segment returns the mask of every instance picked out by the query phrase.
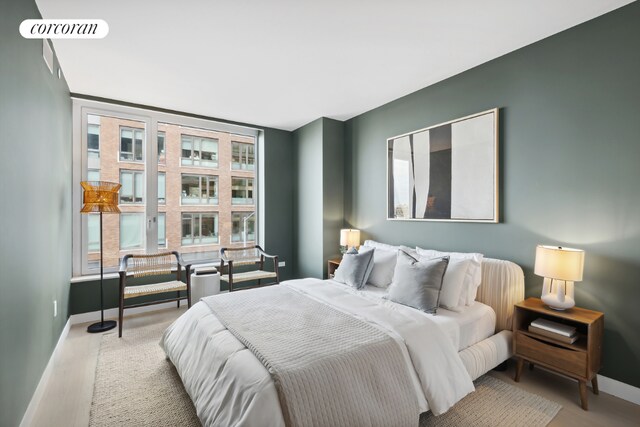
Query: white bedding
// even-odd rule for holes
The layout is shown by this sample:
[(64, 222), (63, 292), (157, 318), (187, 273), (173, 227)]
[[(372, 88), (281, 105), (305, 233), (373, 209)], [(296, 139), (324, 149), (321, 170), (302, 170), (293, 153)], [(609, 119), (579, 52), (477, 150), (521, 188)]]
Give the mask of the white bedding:
[[(468, 306), (461, 312), (455, 312), (439, 307), (436, 315), (425, 313), (419, 313), (425, 316), (436, 322), (450, 339), (455, 348), (460, 351), (493, 335), (495, 331), (496, 319), (495, 311), (489, 306), (480, 302), (475, 301), (472, 305)], [(349, 289), (349, 291), (359, 294), (380, 298), (384, 297), (388, 293), (386, 289), (370, 285), (366, 285), (364, 289), (357, 291)], [(346, 286), (332, 280), (327, 281), (340, 286)]]
[[(204, 425), (273, 426), (284, 425), (275, 387), (268, 372), (255, 356), (227, 331), (204, 303), (197, 303), (166, 330), (161, 344), (178, 371)], [(408, 371), (412, 379), (421, 412), (431, 409), (436, 415), (444, 412), (473, 389), (473, 384), (457, 352), (462, 335), (455, 315), (428, 316), (419, 311), (381, 298), (385, 291), (379, 288), (356, 291), (336, 282), (304, 279), (284, 282), (279, 286), (291, 286), (313, 298), (323, 302), (376, 326), (394, 338), (403, 352)]]

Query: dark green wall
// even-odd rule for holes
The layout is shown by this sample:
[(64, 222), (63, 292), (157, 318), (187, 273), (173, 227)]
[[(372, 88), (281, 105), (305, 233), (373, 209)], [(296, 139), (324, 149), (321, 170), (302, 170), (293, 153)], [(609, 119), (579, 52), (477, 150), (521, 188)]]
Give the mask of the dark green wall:
[[(293, 278), (294, 258), (294, 243), (293, 232), (294, 216), (293, 200), (295, 164), (294, 160), (293, 139), (291, 132), (269, 128), (262, 128), (264, 141), (264, 185), (265, 197), (260, 202), (265, 204), (264, 233), (265, 240), (264, 249), (269, 253), (279, 255), (279, 261), (284, 261), (286, 266), (280, 268), (281, 281)], [(82, 282), (72, 283), (70, 288), (69, 307), (70, 315), (100, 310), (99, 297), (99, 281)], [(165, 112), (259, 128), (259, 126), (243, 123), (227, 121), (147, 106), (127, 103), (81, 95), (75, 95), (80, 97), (125, 105), (152, 109)], [(118, 279), (106, 279), (105, 284), (105, 308), (113, 308), (118, 306)], [(129, 283), (148, 284), (149, 280), (142, 279), (136, 282)], [(221, 283), (222, 289), (226, 289), (226, 283)]]
[(323, 153), (323, 223), (323, 278), (328, 276), (326, 260), (340, 256), (340, 231), (344, 223), (344, 123), (333, 119), (323, 118), (323, 142), (324, 146)]
[(296, 261), (294, 272), (297, 277), (322, 277), (323, 273), (323, 157), (323, 119), (320, 118), (298, 129), (293, 132), (295, 152), (296, 176), (294, 201), (295, 241)]
[[(636, 2), (606, 15), (519, 50), (356, 117), (346, 124), (345, 193), (345, 222), (366, 232), (366, 236), (390, 243), (416, 245), (439, 249), (482, 252), (487, 256), (513, 260), (526, 270), (526, 296), (540, 296), (542, 279), (532, 274), (536, 244), (543, 243), (573, 246), (586, 250), (584, 281), (576, 285), (577, 305), (603, 311), (605, 315), (604, 364), (602, 374), (635, 386), (640, 386), (640, 309), (640, 88), (640, 4)], [(386, 221), (385, 140), (390, 137), (495, 107), (500, 107), (501, 133), (501, 201), (503, 217), (500, 224), (447, 223)]]
[[(42, 17), (33, 1), (13, 1), (3, 5), (0, 14), (0, 148), (0, 222), (2, 226), (0, 245), (0, 426), (17, 426), (20, 422), (68, 317), (69, 280), (71, 273), (71, 104), (67, 83), (49, 72), (42, 58), (42, 40), (24, 40), (17, 31), (21, 20)], [(53, 316), (53, 300), (58, 301), (58, 317)]]
[(294, 204), (296, 265), (294, 272), (297, 277), (313, 277), (322, 278), (326, 276), (326, 260), (335, 257), (339, 252), (339, 231), (344, 222), (343, 198), (344, 176), (344, 122), (322, 117), (294, 131), (293, 135), (295, 147), (296, 171), (295, 200)]

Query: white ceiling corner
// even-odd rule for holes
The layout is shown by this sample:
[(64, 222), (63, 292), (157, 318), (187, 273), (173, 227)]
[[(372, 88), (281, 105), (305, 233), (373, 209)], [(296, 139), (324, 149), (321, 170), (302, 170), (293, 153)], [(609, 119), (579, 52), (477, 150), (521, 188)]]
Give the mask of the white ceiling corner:
[(53, 40), (58, 57), (72, 92), (97, 96), (264, 126), (293, 130), (321, 116), (345, 120), (512, 51), (632, 2), (628, 0), (489, 0), (423, 1), (351, 0), (347, 1), (249, 0), (242, 2), (217, 0), (137, 1), (36, 0), (44, 18), (103, 18), (110, 26), (109, 36), (101, 40)]

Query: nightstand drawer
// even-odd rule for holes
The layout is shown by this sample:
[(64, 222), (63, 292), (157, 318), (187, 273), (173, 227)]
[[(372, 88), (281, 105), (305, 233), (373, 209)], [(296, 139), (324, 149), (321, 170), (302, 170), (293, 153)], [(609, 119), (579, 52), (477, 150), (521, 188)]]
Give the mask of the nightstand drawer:
[(568, 373), (576, 375), (583, 378), (587, 377), (587, 353), (583, 351), (573, 350), (555, 345), (526, 335), (517, 331), (516, 338), (516, 354), (551, 367), (554, 367)]

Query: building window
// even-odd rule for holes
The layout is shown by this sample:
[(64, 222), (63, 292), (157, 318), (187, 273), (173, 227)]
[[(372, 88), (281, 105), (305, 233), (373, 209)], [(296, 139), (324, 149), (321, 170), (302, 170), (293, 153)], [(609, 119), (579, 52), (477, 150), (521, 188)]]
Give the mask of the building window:
[(166, 235), (166, 214), (164, 213), (159, 213), (158, 216), (158, 246), (162, 248), (166, 248), (167, 246)]
[(182, 213), (182, 246), (191, 245), (214, 244), (219, 242), (218, 229), (218, 213)]
[(134, 161), (139, 162), (143, 161), (143, 150), (144, 130), (135, 128), (121, 127), (120, 130), (120, 160), (125, 161)]
[(100, 248), (100, 219), (99, 214), (88, 214), (88, 252), (99, 252)]
[(158, 172), (158, 186), (157, 190), (158, 194), (158, 204), (162, 205), (166, 204), (166, 173), (162, 172)]
[(87, 174), (87, 181), (100, 181), (100, 170), (98, 169), (88, 169)]
[(251, 205), (254, 203), (253, 198), (253, 178), (232, 178), (232, 205)]
[(88, 124), (87, 146), (89, 158), (100, 158), (100, 125), (96, 124)]
[(122, 186), (119, 193), (120, 195), (120, 203), (125, 204), (132, 204), (134, 203), (139, 204), (143, 203), (144, 187), (144, 171), (120, 170), (120, 183)]
[(186, 135), (182, 135), (181, 140), (181, 146), (182, 150), (181, 159), (181, 164), (187, 166), (199, 166), (218, 167), (218, 141), (214, 139)]
[(214, 205), (218, 204), (218, 176), (183, 175), (182, 176), (182, 187), (181, 200), (183, 205), (205, 204)]
[(120, 213), (120, 250), (142, 249), (144, 240), (144, 213)]
[(255, 148), (254, 144), (250, 144), (237, 142), (232, 142), (232, 158), (231, 169), (236, 170), (254, 170), (255, 156), (254, 152)]
[(166, 164), (166, 133), (163, 131), (158, 131), (157, 134), (157, 146), (158, 160), (158, 164)]
[(247, 243), (245, 242), (255, 241), (255, 212), (232, 212), (232, 227), (231, 242), (234, 243), (240, 242)]

